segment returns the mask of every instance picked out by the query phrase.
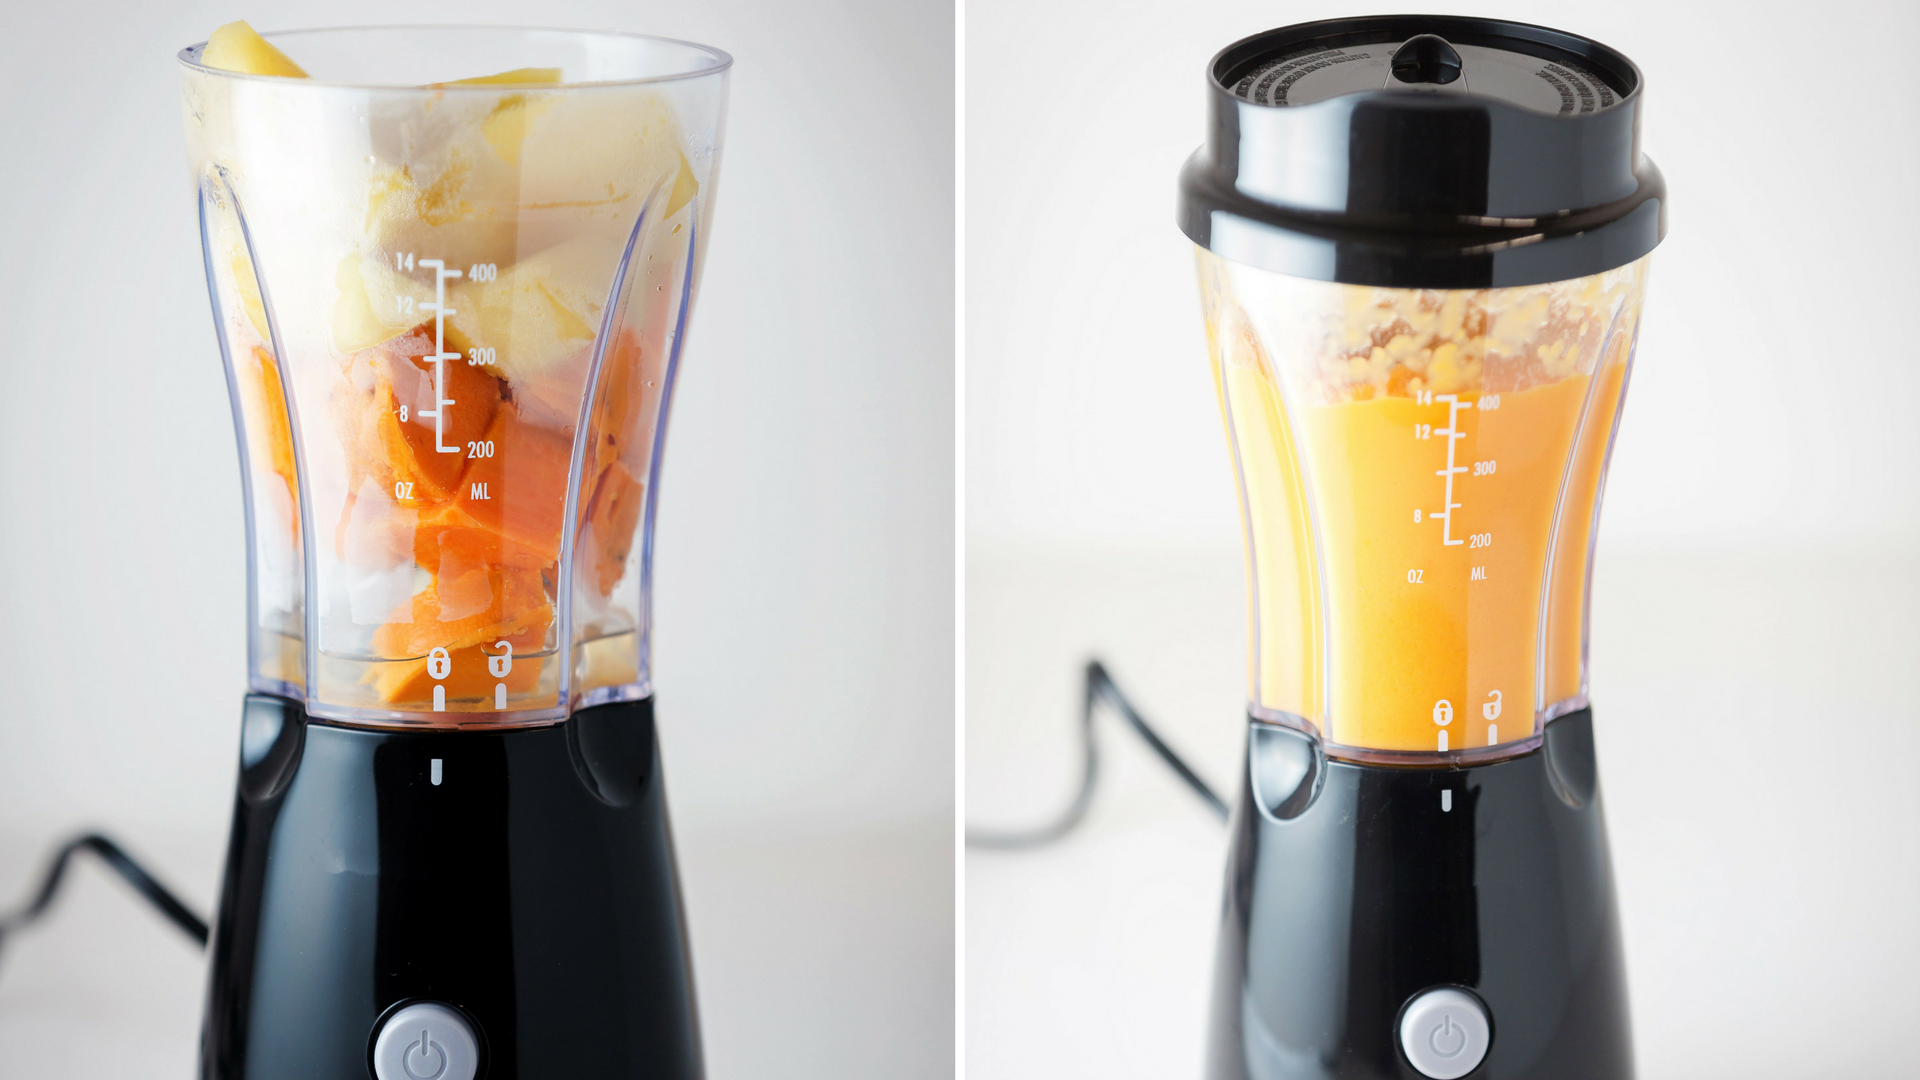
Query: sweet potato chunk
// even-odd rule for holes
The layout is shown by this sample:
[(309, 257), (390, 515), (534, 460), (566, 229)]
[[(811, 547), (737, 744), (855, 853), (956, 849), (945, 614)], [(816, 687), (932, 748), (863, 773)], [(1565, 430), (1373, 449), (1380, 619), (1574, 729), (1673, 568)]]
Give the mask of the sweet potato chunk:
[(393, 659), (421, 658), (437, 647), (453, 650), (507, 639), (517, 648), (539, 648), (554, 615), (539, 571), (505, 569), (475, 564), (450, 566), (445, 563), (432, 584), (411, 598), (405, 615), (410, 621), (385, 622), (375, 633), (373, 643), (376, 654)]
[(644, 486), (620, 460), (614, 459), (602, 474), (587, 511), (576, 555), (576, 563), (602, 596), (609, 595), (625, 573), (626, 563), (644, 505)]
[(425, 502), (447, 500), (457, 486), (471, 443), (479, 439), (490, 424), (501, 399), (501, 382), (482, 368), (470, 366), (462, 359), (444, 361), (444, 393), (453, 403), (447, 406), (436, 437), (435, 417), (422, 415), (436, 410), (434, 343), (430, 325), (423, 325), (406, 334), (355, 353), (349, 365), (349, 379), (356, 385), (367, 384), (367, 391), (336, 403), (336, 420), (344, 433), (351, 433), (349, 450), (358, 468), (384, 483), (413, 484), (410, 492), (403, 485), (401, 499)]
[(284, 479), (290, 492), (297, 492), (294, 450), (280, 375), (274, 356), (264, 347), (254, 346), (251, 351), (251, 364), (242, 363), (237, 374), (247, 429), (252, 468), (266, 470)]
[[(499, 662), (503, 640), (517, 652), (541, 649), (554, 615), (540, 571), (504, 570), (454, 558), (443, 561), (432, 585), (415, 596), (409, 604), (411, 622), (392, 621), (381, 626), (373, 638), (376, 652), (400, 662), (380, 665), (371, 675), (375, 690), (384, 701), (394, 704), (424, 706), (432, 701), (434, 685), (444, 686), (448, 699), (490, 698), (495, 684), (505, 682), (510, 693), (523, 693), (538, 684), (542, 663), (532, 658), (512, 661), (506, 676), (495, 675), (489, 661)], [(449, 670), (443, 679), (433, 678), (431, 654), (436, 647), (448, 650)]]
[(572, 447), (570, 440), (560, 433), (523, 422), (516, 407), (499, 407), (480, 441), (491, 445), (491, 455), (470, 458), (456, 496), (456, 504), (477, 526), (498, 535), (511, 544), (540, 554), (544, 563), (558, 560)]

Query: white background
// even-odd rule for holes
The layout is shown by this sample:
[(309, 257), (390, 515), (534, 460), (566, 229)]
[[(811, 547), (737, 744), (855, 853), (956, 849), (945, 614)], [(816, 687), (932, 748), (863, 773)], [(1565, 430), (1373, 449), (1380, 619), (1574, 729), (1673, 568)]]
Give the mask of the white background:
[[(1670, 184), (1671, 233), (1654, 257), (1641, 345), (1608, 486), (1594, 586), (1592, 683), (1643, 1078), (1890, 1076), (1913, 1072), (1906, 1036), (1920, 951), (1920, 694), (1912, 675), (1920, 631), (1920, 426), (1908, 420), (1920, 391), (1910, 313), (1920, 288), (1913, 176), (1920, 175), (1920, 106), (1895, 50), (1920, 30), (1920, 9), (1901, 3), (1491, 3), (1469, 9), (1592, 35), (1630, 55), (1647, 74), (1645, 145)], [(996, 827), (1041, 820), (1062, 806), (1072, 783), (1079, 664), (1096, 654), (1215, 786), (1230, 786), (1244, 749), (1245, 621), (1237, 510), (1205, 349), (1190, 245), (1172, 222), (1177, 171), (1205, 132), (1204, 65), (1226, 43), (1274, 26), (1390, 7), (1355, 3), (969, 0), (967, 57), (966, 692), (968, 819)], [(1059, 846), (1023, 855), (970, 851), (967, 860), (967, 1053), (973, 1079), (1199, 1075), (1224, 853), (1222, 830), (1116, 723), (1101, 721), (1107, 772), (1086, 826)]]
[[(764, 0), (656, 3), (367, 0), (9, 5), (0, 42), (0, 239), (0, 328), (0, 907), (11, 906), (53, 840), (83, 825), (102, 826), (153, 857), (202, 911), (211, 906), (230, 807), (244, 669), (244, 541), (234, 439), (202, 274), (173, 54), (241, 16), (261, 29), (402, 22), (499, 22), (638, 30), (715, 44), (736, 57), (714, 232), (672, 418), (658, 531), (655, 677), (672, 803), (686, 874), (710, 1065), (715, 1076), (942, 1075), (952, 1050), (953, 15), (946, 3), (855, 0), (800, 5)], [(48, 927), (21, 935), (0, 959), (0, 1074), (176, 1074), (191, 1070), (201, 979), (196, 958), (100, 875), (86, 871)]]
[[(1893, 45), (1920, 29), (1920, 8), (1894, 1), (1822, 3), (1812, 38), (1805, 5), (1618, 0), (1594, 4), (1478, 3), (1472, 13), (1544, 23), (1594, 37), (1631, 56), (1647, 76), (1644, 148), (1667, 176), (1671, 233), (1655, 255), (1640, 352), (1607, 491), (1607, 543), (1792, 544), (1920, 536), (1920, 484), (1892, 482), (1887, 463), (1920, 460), (1920, 425), (1909, 421), (1920, 378), (1901, 328), (1912, 303), (1920, 212), (1911, 177), (1920, 172), (1920, 106)], [(1289, 22), (1375, 12), (1380, 6), (1342, 2), (1176, 3), (1169, 0), (971, 0), (968, 10), (968, 195), (967, 524), (969, 541), (1235, 541), (1235, 509), (1204, 349), (1190, 244), (1172, 222), (1177, 171), (1204, 135), (1204, 68), (1213, 52), (1242, 36)]]

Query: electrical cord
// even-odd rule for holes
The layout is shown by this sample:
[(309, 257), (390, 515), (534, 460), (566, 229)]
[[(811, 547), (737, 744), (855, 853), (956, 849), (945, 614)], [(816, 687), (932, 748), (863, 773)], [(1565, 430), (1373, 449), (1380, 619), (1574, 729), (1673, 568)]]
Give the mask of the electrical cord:
[(1067, 835), (1083, 820), (1091, 804), (1099, 773), (1099, 754), (1094, 732), (1095, 709), (1103, 700), (1168, 765), (1223, 823), (1229, 815), (1225, 801), (1158, 735), (1126, 697), (1098, 659), (1087, 662), (1080, 722), (1084, 762), (1080, 785), (1069, 806), (1051, 823), (1026, 831), (989, 831), (969, 827), (966, 837), (968, 846), (1004, 849), (1024, 849), (1047, 845)]
[(0, 948), (4, 948), (8, 935), (40, 918), (50, 906), (63, 880), (70, 861), (77, 852), (89, 850), (114, 870), (179, 928), (204, 948), (209, 938), (209, 925), (111, 840), (99, 834), (85, 834), (66, 843), (52, 859), (37, 893), (31, 901), (18, 909), (0, 916)]

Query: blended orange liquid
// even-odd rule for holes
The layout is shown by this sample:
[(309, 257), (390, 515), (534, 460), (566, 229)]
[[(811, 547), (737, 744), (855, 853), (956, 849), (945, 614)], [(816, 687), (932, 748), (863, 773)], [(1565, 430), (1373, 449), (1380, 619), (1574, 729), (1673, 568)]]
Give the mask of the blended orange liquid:
[[(1392, 751), (1468, 751), (1529, 738), (1555, 705), (1577, 707), (1585, 694), (1584, 645), (1587, 572), (1601, 479), (1631, 354), (1631, 319), (1618, 316), (1638, 302), (1640, 276), (1515, 290), (1428, 294), (1311, 284), (1336, 296), (1333, 334), (1275, 342), (1242, 309), (1274, 296), (1234, 295), (1225, 282), (1265, 274), (1201, 256), (1216, 374), (1247, 520), (1252, 698), (1256, 707), (1312, 721), (1333, 744)], [(1302, 340), (1311, 356), (1268, 355)]]

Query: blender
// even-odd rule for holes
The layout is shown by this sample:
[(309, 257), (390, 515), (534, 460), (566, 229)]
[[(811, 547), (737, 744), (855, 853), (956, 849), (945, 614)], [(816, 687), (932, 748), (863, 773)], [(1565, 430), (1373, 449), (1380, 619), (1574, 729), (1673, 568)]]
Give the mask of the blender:
[(237, 429), (248, 538), (248, 669), (234, 819), (215, 925), (202, 1054), (204, 1078), (372, 1076), (384, 1080), (701, 1076), (702, 1061), (685, 928), (654, 725), (650, 656), (652, 544), (665, 421), (713, 207), (730, 57), (708, 47), (631, 34), (446, 27), (302, 31), (259, 39), (239, 24), (253, 50), (287, 61), (254, 74), (203, 64), (204, 44), (180, 52), (183, 100), (210, 296)]
[(1249, 750), (1234, 813), (1206, 1065), (1213, 1080), (1300, 1078), (1624, 1078), (1633, 1075), (1624, 965), (1596, 768), (1587, 669), (1589, 581), (1604, 478), (1634, 352), (1649, 254), (1665, 232), (1664, 181), (1638, 147), (1643, 76), (1623, 54), (1575, 34), (1493, 19), (1386, 15), (1287, 26), (1231, 44), (1208, 64), (1210, 134), (1181, 174), (1178, 222), (1195, 245), (1209, 345), (1243, 512), (1250, 615)]

